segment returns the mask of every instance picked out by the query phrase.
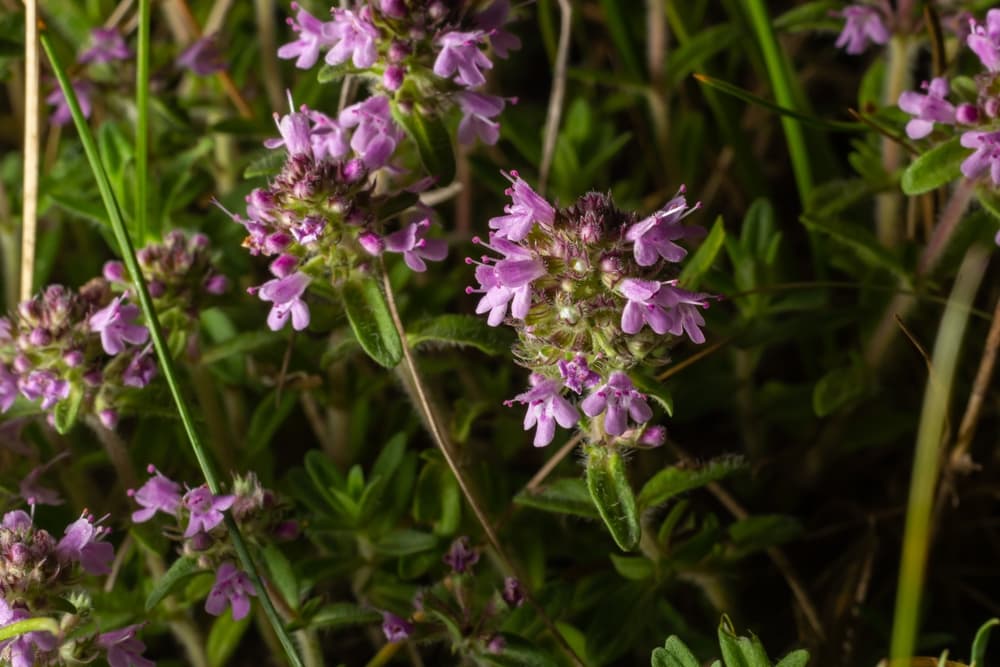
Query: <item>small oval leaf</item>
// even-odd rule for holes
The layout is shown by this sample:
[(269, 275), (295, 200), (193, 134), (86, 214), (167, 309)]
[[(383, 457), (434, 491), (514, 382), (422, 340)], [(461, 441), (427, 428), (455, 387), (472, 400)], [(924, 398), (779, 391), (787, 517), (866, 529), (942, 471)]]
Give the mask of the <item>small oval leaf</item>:
[(400, 361), (403, 355), (402, 342), (395, 327), (384, 296), (378, 283), (372, 278), (365, 278), (359, 281), (351, 282), (344, 285), (342, 293), (346, 313), (352, 329), (362, 348), (374, 361), (387, 368), (394, 368)]
[(623, 459), (619, 453), (600, 446), (589, 446), (587, 450), (586, 481), (589, 492), (593, 501), (616, 543), (624, 551), (632, 551), (638, 546), (641, 534), (641, 530), (635, 497), (625, 474)]
[(173, 591), (177, 586), (188, 578), (200, 572), (201, 569), (196, 558), (192, 556), (183, 556), (176, 560), (158, 581), (146, 599), (145, 608), (147, 612), (153, 609), (159, 602)]
[(901, 186), (904, 193), (911, 196), (921, 194), (933, 190), (961, 177), (960, 164), (970, 153), (970, 149), (961, 146), (959, 136), (931, 149), (918, 157), (909, 165), (903, 174), (901, 181)]

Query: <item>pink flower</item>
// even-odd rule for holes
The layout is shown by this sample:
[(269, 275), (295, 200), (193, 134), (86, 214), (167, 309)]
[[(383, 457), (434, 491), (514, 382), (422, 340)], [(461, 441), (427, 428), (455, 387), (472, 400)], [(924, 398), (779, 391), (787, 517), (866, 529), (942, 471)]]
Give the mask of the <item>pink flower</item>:
[(1000, 132), (983, 132), (971, 131), (963, 134), (960, 141), (962, 146), (977, 149), (961, 163), (961, 172), (969, 179), (976, 179), (988, 170), (992, 181), (995, 186), (1000, 186)]
[(184, 534), (184, 538), (190, 538), (200, 532), (209, 532), (224, 521), (223, 512), (231, 507), (235, 501), (235, 497), (231, 495), (213, 495), (206, 485), (202, 485), (187, 492), (182, 499), (184, 506), (190, 511), (189, 522)]
[(378, 31), (369, 19), (369, 13), (363, 10), (356, 13), (347, 9), (336, 8), (332, 10), (333, 22), (326, 25), (325, 30), (332, 38), (331, 48), (324, 59), (327, 64), (338, 65), (350, 59), (356, 68), (363, 69), (370, 67), (375, 63), (378, 54), (376, 44)]
[(845, 25), (835, 44), (839, 48), (844, 48), (848, 54), (855, 55), (863, 53), (870, 43), (882, 45), (889, 41), (890, 33), (879, 10), (874, 7), (862, 4), (855, 4), (844, 8), (840, 14), (845, 20)]
[(549, 202), (538, 194), (520, 177), (516, 171), (511, 171), (507, 178), (512, 181), (512, 187), (505, 192), (512, 198), (512, 203), (504, 208), (506, 215), (493, 218), (489, 221), (489, 228), (496, 230), (497, 236), (516, 242), (523, 240), (530, 232), (536, 222), (546, 225), (552, 225), (555, 215), (555, 210)]
[(460, 91), (454, 95), (457, 102), (463, 113), (463, 117), (459, 124), (457, 136), (460, 142), (467, 145), (473, 143), (477, 137), (484, 143), (488, 145), (495, 145), (499, 139), (500, 125), (493, 118), (502, 112), (506, 101), (501, 97), (466, 91)]
[(218, 616), (224, 613), (227, 606), (231, 607), (233, 620), (237, 621), (242, 619), (249, 613), (250, 607), (249, 596), (256, 596), (256, 592), (247, 575), (229, 562), (223, 562), (217, 572), (215, 582), (205, 602), (205, 611), (211, 615)]
[(294, 32), (298, 34), (298, 40), (282, 45), (277, 52), (278, 57), (284, 59), (296, 58), (296, 67), (302, 69), (309, 69), (316, 63), (321, 49), (328, 48), (334, 44), (336, 40), (333, 30), (333, 22), (322, 22), (293, 1), (291, 5), (292, 10), (297, 12), (295, 19), (286, 19)]
[(303, 330), (308, 326), (310, 319), (309, 309), (302, 297), (311, 280), (307, 275), (301, 272), (297, 272), (282, 278), (277, 278), (267, 282), (260, 286), (258, 293), (261, 300), (274, 303), (267, 319), (268, 326), (272, 331), (277, 331), (283, 328), (290, 316), (294, 330)]
[(593, 418), (605, 412), (604, 429), (610, 435), (618, 436), (624, 433), (627, 427), (627, 417), (630, 416), (636, 423), (644, 423), (652, 417), (652, 412), (646, 400), (646, 396), (636, 390), (628, 376), (619, 370), (611, 374), (607, 383), (599, 387), (580, 404), (584, 413)]
[(426, 217), (418, 221), (408, 224), (404, 228), (386, 236), (384, 240), (384, 250), (390, 252), (402, 253), (406, 263), (413, 271), (422, 272), (427, 268), (424, 260), (439, 261), (446, 257), (448, 250), (447, 244), (444, 240), (424, 238), (431, 223), (430, 219)]
[(155, 662), (142, 656), (146, 648), (143, 642), (136, 638), (136, 633), (143, 624), (135, 624), (116, 630), (100, 634), (97, 639), (97, 644), (106, 650), (109, 667), (155, 667)]
[(85, 515), (72, 523), (67, 527), (64, 536), (57, 545), (56, 550), (61, 560), (79, 562), (82, 568), (90, 574), (97, 575), (110, 573), (110, 565), (114, 557), (114, 547), (109, 543), (100, 540), (110, 532), (108, 528), (99, 526), (99, 522), (94, 522), (92, 516)]
[(450, 78), (454, 73), (454, 82), (469, 88), (473, 88), (483, 85), (486, 81), (481, 69), (492, 69), (492, 63), (479, 48), (487, 33), (483, 31), (478, 30), (466, 32), (455, 31), (443, 34), (435, 41), (441, 49), (433, 66), (433, 72), (443, 78)]
[(901, 94), (898, 101), (899, 107), (907, 113), (916, 117), (909, 121), (906, 127), (906, 133), (912, 139), (922, 139), (932, 132), (934, 123), (954, 124), (956, 120), (956, 110), (954, 106), (945, 100), (949, 90), (947, 78), (939, 77), (932, 80), (929, 84), (925, 81), (922, 87), (928, 93), (922, 94), (911, 91), (906, 91)]
[(117, 355), (125, 349), (126, 344), (140, 345), (148, 341), (149, 333), (146, 327), (134, 324), (134, 320), (139, 316), (140, 311), (138, 307), (133, 305), (122, 305), (125, 296), (120, 296), (113, 299), (109, 305), (90, 316), (88, 324), (92, 331), (99, 333), (104, 351), (110, 355)]
[(147, 469), (153, 476), (137, 490), (130, 489), (127, 494), (143, 508), (132, 513), (132, 519), (133, 523), (141, 523), (149, 520), (158, 512), (176, 516), (180, 508), (182, 498), (180, 485), (159, 472), (154, 466), (150, 465)]
[(537, 447), (548, 446), (554, 437), (556, 423), (565, 428), (569, 428), (578, 422), (580, 413), (561, 395), (562, 383), (557, 380), (549, 379), (535, 372), (528, 378), (532, 388), (511, 400), (506, 405), (511, 405), (514, 401), (529, 405), (524, 420), (524, 431), (537, 426), (533, 445)]

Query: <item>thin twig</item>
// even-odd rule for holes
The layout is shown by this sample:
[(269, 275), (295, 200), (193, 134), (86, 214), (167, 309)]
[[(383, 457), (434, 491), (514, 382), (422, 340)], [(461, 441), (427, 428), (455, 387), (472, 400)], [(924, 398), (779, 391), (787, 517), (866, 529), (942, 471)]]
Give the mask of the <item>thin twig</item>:
[(672, 366), (655, 378), (659, 381), (663, 381), (678, 373), (693, 364), (710, 355), (733, 340), (734, 338), (730, 337), (719, 341), (701, 350), (697, 353)]
[(22, 230), (20, 266), (20, 297), (22, 301), (31, 298), (33, 287), (37, 225), (38, 180), (39, 164), (39, 57), (38, 34), (38, 0), (25, 0), (25, 12), (24, 121), (23, 196)]
[(257, 33), (259, 37), (263, 79), (266, 93), (271, 107), (276, 110), (282, 108), (284, 104), (281, 74), (276, 56), (277, 50), (277, 38), (274, 18), (275, 6), (274, 0), (255, 0), (255, 17), (257, 25)]
[(397, 308), (391, 283), (384, 263), (380, 263), (383, 284), (387, 303), (394, 326), (402, 342), (403, 362), (406, 370), (410, 377), (415, 401), (423, 416), (431, 436), (444, 458), (491, 546), (506, 568), (516, 576), (525, 587), (525, 597), (537, 610), (541, 619), (560, 646), (578, 667), (586, 666), (553, 622), (546, 611), (527, 587), (527, 582), (506, 552), (480, 502), (457, 462), (446, 434), (439, 424), (437, 415), (430, 402), (407, 340), (406, 332)]
[(545, 481), (548, 476), (580, 443), (583, 439), (583, 433), (577, 433), (564, 444), (538, 471), (525, 486), (522, 492), (530, 492), (534, 491)]
[(561, 15), (560, 32), (553, 75), (553, 79), (543, 137), (543, 149), (539, 171), (538, 192), (543, 195), (546, 188), (555, 150), (564, 103), (572, 22), (572, 9), (569, 0), (558, 0)]
[[(771, 547), (766, 550), (769, 557), (784, 577), (802, 611), (816, 636), (822, 640), (825, 636), (819, 616), (805, 588), (790, 562), (784, 554), (782, 550), (776, 547)], [(738, 521), (749, 517), (749, 512), (718, 483), (712, 482), (707, 485), (707, 490), (714, 495), (717, 499)], [(685, 450), (675, 443), (670, 442), (672, 449), (680, 456), (683, 461), (695, 461)]]

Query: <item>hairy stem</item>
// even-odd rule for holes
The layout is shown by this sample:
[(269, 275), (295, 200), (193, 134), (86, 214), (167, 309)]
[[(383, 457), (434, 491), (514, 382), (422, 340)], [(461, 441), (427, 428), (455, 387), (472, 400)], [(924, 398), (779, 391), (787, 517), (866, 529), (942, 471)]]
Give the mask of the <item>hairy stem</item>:
[(413, 398), (436, 445), (441, 452), (492, 548), (506, 568), (516, 576), (525, 587), (526, 597), (539, 614), (549, 631), (577, 667), (586, 667), (529, 589), (527, 582), (506, 552), (470, 483), (462, 471), (453, 453), (451, 444), (428, 397), (424, 384), (407, 341), (406, 332), (397, 308), (389, 276), (383, 262), (380, 266), (387, 304), (396, 330), (402, 342), (404, 367), (412, 382)]

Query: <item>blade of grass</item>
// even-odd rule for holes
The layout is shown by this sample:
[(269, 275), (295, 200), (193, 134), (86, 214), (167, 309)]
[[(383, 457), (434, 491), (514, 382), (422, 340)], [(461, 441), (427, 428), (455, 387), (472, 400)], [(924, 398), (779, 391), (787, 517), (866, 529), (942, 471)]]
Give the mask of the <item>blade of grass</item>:
[(149, 108), (150, 44), (150, 26), (151, 0), (139, 0), (136, 88), (136, 109), (137, 115), (135, 145), (136, 149), (135, 218), (137, 242), (141, 244), (146, 242), (148, 216), (147, 195), (149, 148), (148, 114)]
[[(59, 61), (47, 36), (43, 32), (40, 36), (40, 41), (65, 96), (108, 215), (123, 260), (134, 281), (135, 290), (156, 351), (161, 370), (170, 390), (180, 419), (207, 484), (213, 494), (219, 494), (221, 490), (214, 467), (195, 427), (194, 421), (181, 389), (166, 340), (139, 264), (118, 203), (115, 198), (111, 185), (100, 159), (97, 147), (65, 70)], [(302, 663), (261, 579), (255, 563), (231, 514), (227, 513), (225, 522), (239, 559), (254, 585), (258, 598), (292, 666), (302, 667)]]
[(955, 374), (960, 348), (970, 313), (970, 307), (985, 271), (989, 256), (980, 248), (974, 247), (964, 259), (940, 324), (932, 358), (934, 373), (928, 378), (920, 420), (909, 495), (891, 644), (892, 665), (906, 664), (913, 653), (918, 627), (923, 584), (930, 541), (931, 513), (937, 486), (938, 469), (952, 384)]
[[(791, 110), (797, 106), (791, 67), (780, 46), (774, 33), (764, 0), (746, 0), (745, 7), (763, 55), (766, 68), (777, 104)], [(794, 174), (801, 201), (805, 201), (813, 186), (813, 177), (809, 154), (801, 122), (795, 118), (783, 116), (781, 120), (789, 150)]]

